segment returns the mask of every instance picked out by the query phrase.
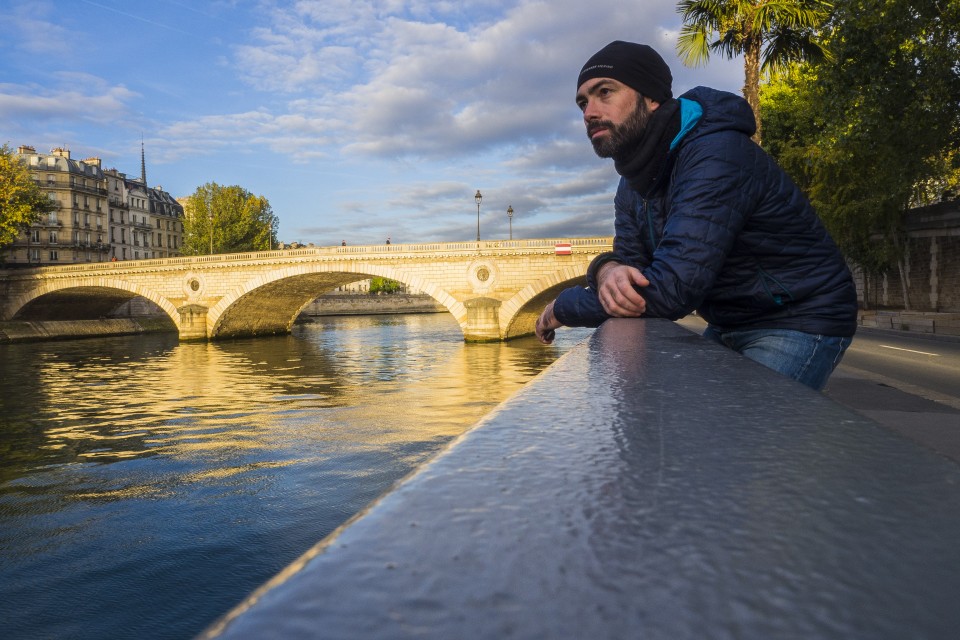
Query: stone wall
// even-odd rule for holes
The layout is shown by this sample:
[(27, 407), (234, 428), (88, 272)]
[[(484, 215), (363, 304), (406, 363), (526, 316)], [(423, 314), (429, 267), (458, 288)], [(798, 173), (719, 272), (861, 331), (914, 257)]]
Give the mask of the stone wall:
[(331, 293), (319, 297), (302, 311), (297, 322), (309, 322), (311, 317), (345, 315), (368, 315), (447, 312), (446, 308), (427, 294), (387, 294), (383, 295), (367, 294), (343, 294)]
[(28, 342), (114, 336), (149, 333), (175, 332), (176, 328), (167, 316), (161, 317), (109, 318), (92, 320), (40, 321), (12, 321), (0, 322), (0, 343)]
[[(960, 201), (940, 203), (910, 211), (905, 218), (904, 224), (907, 235), (906, 246), (907, 259), (905, 273), (908, 285), (907, 289), (911, 311), (922, 312), (960, 313)], [(862, 274), (856, 274), (862, 302), (866, 291), (866, 309), (905, 309), (905, 303), (899, 270), (895, 267), (883, 275), (864, 278)]]

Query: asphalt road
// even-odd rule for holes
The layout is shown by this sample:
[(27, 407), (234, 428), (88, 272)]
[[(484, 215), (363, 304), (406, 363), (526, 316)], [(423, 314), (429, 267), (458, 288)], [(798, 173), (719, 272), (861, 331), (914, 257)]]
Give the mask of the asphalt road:
[[(861, 328), (823, 392), (833, 400), (955, 461), (960, 463), (960, 339), (940, 336), (929, 336), (897, 331), (886, 331)], [(702, 331), (704, 324), (697, 318), (688, 318), (679, 322), (695, 331)]]
[(883, 377), (886, 383), (926, 398), (960, 408), (960, 339), (940, 336), (926, 336), (902, 332), (874, 330), (861, 328), (839, 367), (853, 376), (859, 374), (865, 377)]

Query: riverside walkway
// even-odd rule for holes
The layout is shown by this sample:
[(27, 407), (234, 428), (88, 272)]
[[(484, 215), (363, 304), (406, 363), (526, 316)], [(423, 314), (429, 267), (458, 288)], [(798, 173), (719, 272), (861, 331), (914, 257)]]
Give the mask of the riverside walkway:
[(419, 471), (297, 561), (207, 631), (203, 638), (653, 638), (790, 638), (953, 639), (960, 624), (959, 592), (960, 466), (798, 384), (668, 321), (615, 319), (608, 322)]

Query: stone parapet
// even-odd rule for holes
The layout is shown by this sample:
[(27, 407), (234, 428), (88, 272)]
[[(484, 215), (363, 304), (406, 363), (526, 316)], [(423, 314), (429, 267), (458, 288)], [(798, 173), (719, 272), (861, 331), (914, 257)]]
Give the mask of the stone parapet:
[(298, 560), (206, 632), (203, 638), (354, 638), (375, 639), (526, 638), (790, 638), (953, 639), (959, 626), (960, 548), (960, 469), (956, 464), (843, 407), (824, 396), (665, 320), (614, 319), (608, 322), (420, 470)]

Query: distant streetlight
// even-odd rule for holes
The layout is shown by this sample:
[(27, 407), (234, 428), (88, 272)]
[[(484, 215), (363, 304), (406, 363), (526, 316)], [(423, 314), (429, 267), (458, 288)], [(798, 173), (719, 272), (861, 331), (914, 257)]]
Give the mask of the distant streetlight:
[(482, 195), (478, 189), (475, 195), (475, 200), (477, 207), (477, 241), (480, 242), (480, 207), (482, 199)]
[(512, 219), (514, 212), (513, 208), (512, 210), (512, 205), (509, 205), (507, 211), (508, 218), (510, 225), (510, 234), (509, 239), (512, 240)]
[(210, 233), (210, 250), (209, 254), (212, 255), (213, 253), (213, 223), (214, 219), (212, 207), (209, 211)]

